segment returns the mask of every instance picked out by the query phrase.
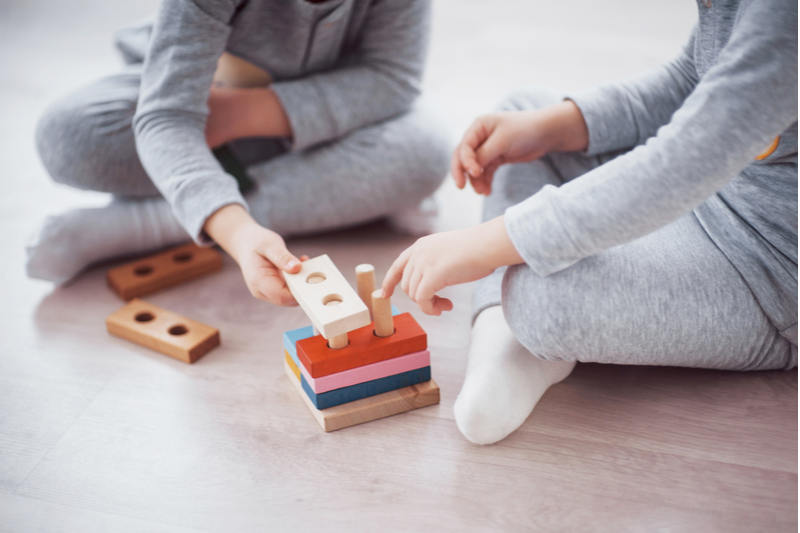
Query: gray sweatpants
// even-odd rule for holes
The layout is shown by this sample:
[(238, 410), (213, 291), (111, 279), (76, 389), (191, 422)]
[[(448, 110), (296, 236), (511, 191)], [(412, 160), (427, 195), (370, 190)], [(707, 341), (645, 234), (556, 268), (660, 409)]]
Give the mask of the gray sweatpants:
[[(542, 278), (524, 264), (500, 270), (476, 284), (473, 297), (475, 316), (486, 307), (502, 304), (506, 320), (519, 341), (536, 356), (545, 360), (680, 366), (738, 370), (788, 369), (797, 366), (797, 348), (781, 335), (761, 309), (742, 277), (705, 233), (692, 212), (652, 234), (585, 259), (557, 273)], [(495, 175), (492, 194), (484, 201), (484, 221), (502, 215), (508, 207), (526, 199), (546, 185), (560, 185), (616, 157), (619, 153), (590, 157), (577, 153), (553, 153), (535, 162), (503, 166)], [(563, 100), (562, 94), (540, 89), (532, 89), (511, 95), (501, 106), (504, 110), (536, 109)]]
[[(286, 152), (279, 139), (249, 139), (233, 142), (231, 148), (256, 184), (245, 196), (252, 215), (261, 224), (284, 236), (345, 227), (365, 222), (418, 204), (436, 190), (447, 174), (452, 140), (445, 121), (434, 106), (423, 97), (418, 100), (410, 111), (395, 118), (360, 129), (340, 139), (302, 151)], [(82, 189), (108, 192), (121, 197), (151, 197), (160, 195), (138, 158), (131, 124), (139, 95), (141, 65), (131, 65), (122, 73), (107, 77), (63, 97), (47, 109), (37, 127), (36, 142), (42, 162), (54, 180)]]

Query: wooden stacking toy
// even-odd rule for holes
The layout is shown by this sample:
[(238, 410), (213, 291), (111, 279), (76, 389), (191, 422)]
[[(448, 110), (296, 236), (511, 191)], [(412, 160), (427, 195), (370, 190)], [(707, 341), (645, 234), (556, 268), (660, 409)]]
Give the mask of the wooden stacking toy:
[(356, 270), (358, 293), (354, 291), (326, 254), (304, 262), (301, 271), (295, 274), (284, 274), (289, 288), (314, 325), (284, 333), (285, 367), (288, 376), (323, 429), (331, 431), (439, 403), (439, 388), (431, 378), (430, 354), (427, 349), (427, 334), (409, 313), (399, 313), (375, 286), (374, 271), (371, 265), (360, 265)]

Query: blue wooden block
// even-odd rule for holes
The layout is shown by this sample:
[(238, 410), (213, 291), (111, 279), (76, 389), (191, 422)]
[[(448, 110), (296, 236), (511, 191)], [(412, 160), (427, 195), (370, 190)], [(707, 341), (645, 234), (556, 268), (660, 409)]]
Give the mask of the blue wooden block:
[(314, 392), (302, 374), (301, 379), (302, 386), (305, 392), (317, 409), (324, 409), (347, 403), (431, 380), (431, 366), (421, 368), (334, 390), (319, 394)]
[[(296, 345), (297, 341), (312, 337), (314, 336), (313, 327), (311, 325), (303, 327), (283, 333), (283, 346), (299, 369), (301, 364), (301, 363), (297, 355)], [(392, 305), (392, 315), (395, 316), (401, 313), (399, 309)]]
[(313, 327), (309, 325), (305, 327), (300, 328), (283, 333), (283, 342), (285, 351), (288, 352), (293, 361), (299, 368), (301, 364), (297, 355), (296, 344), (297, 341), (312, 337), (314, 336)]

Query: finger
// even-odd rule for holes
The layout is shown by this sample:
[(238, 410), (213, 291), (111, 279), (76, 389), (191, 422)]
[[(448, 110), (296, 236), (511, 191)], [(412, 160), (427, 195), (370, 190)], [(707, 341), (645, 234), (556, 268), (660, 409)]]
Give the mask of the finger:
[(294, 306), (298, 305), (295, 299), (286, 285), (283, 279), (276, 276), (266, 276), (258, 280), (257, 290), (263, 295), (264, 299), (272, 303), (283, 306)]
[(276, 239), (264, 249), (263, 254), (272, 264), (289, 273), (298, 273), (302, 267), (301, 261), (288, 251), (282, 239)]
[(484, 192), (483, 192), (486, 196), (491, 195), (494, 175), (496, 171), (501, 165), (500, 161), (495, 161), (485, 168), (482, 181), (483, 182)]
[(433, 303), (435, 296), (435, 291), (432, 285), (427, 282), (422, 282), (418, 287), (414, 300), (425, 314), (431, 315), (435, 314)]
[(415, 268), (409, 279), (409, 285), (407, 293), (413, 301), (417, 302), (417, 294), (419, 287), (423, 280), (423, 268)]
[(483, 181), (482, 177), (474, 177), (470, 175), (469, 177), (471, 185), (476, 194), (482, 194), (484, 188)]
[(402, 252), (398, 258), (394, 262), (385, 276), (382, 284), (383, 298), (387, 298), (391, 297), (397, 284), (401, 281), (410, 252), (410, 247)]
[(465, 142), (460, 144), (458, 148), (460, 164), (467, 172), (471, 177), (478, 177), (482, 172), (482, 168), (478, 163), (474, 150)]
[(496, 134), (488, 137), (485, 142), (475, 149), (475, 156), (476, 164), (483, 168), (488, 166), (498, 159), (502, 159), (507, 148), (502, 134)]
[(411, 296), (409, 292), (409, 286), (411, 277), (414, 271), (414, 264), (407, 264), (404, 270), (403, 277), (400, 284), (401, 288), (407, 295)]
[(447, 311), (451, 311), (454, 306), (452, 301), (446, 298), (435, 296), (432, 304), (434, 312), (429, 314), (437, 316), (441, 315), (442, 312)]
[(465, 175), (458, 156), (459, 147), (456, 147), (451, 157), (451, 161), (450, 166), (451, 174), (458, 189), (462, 189), (465, 187), (467, 179)]
[(481, 147), (494, 137), (495, 121), (492, 115), (485, 115), (476, 119), (467, 131), (459, 147), (459, 154), (462, 166), (469, 171), (472, 176), (477, 177), (482, 173), (483, 167), (489, 161), (484, 161), (477, 157), (478, 151)]

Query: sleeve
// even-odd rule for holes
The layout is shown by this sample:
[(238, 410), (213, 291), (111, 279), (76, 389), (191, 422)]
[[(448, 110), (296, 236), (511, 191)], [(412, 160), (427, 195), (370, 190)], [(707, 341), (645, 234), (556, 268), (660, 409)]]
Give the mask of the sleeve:
[(774, 139), (797, 120), (797, 3), (775, 0), (750, 3), (745, 9), (714, 66), (706, 73), (669, 122), (644, 144), (621, 156), (558, 188), (547, 186), (534, 196), (506, 211), (506, 227), (512, 241), (528, 265), (541, 276), (565, 269), (583, 258), (645, 235), (685, 215), (723, 187), (768, 146)]
[(668, 123), (673, 113), (679, 108), (698, 82), (698, 78), (693, 59), (695, 27), (687, 44), (676, 58), (672, 61), (621, 82), (603, 84), (568, 96), (580, 109), (586, 122), (589, 134), (588, 155), (594, 155), (632, 147), (641, 144), (654, 135), (659, 127)]
[(137, 151), (145, 169), (158, 189), (170, 204), (177, 219), (198, 243), (207, 244), (211, 242), (202, 229), (206, 219), (224, 205), (236, 203), (247, 207), (234, 179), (225, 173), (206, 144), (204, 130), (208, 113), (207, 102), (217, 59), (224, 50), (230, 30), (227, 21), (235, 9), (234, 3), (216, 2), (211, 12), (191, 0), (163, 0), (153, 28), (148, 54), (144, 63), (139, 100), (133, 123)]
[(369, 8), (358, 43), (344, 58), (344, 64), (335, 70), (311, 75), (300, 79), (274, 82), (272, 88), (279, 98), (288, 116), (293, 132), (293, 149), (300, 150), (344, 135), (363, 126), (384, 120), (408, 110), (420, 91), (420, 85), (428, 43), (430, 20), (430, 0), (384, 0), (376, 2)]

